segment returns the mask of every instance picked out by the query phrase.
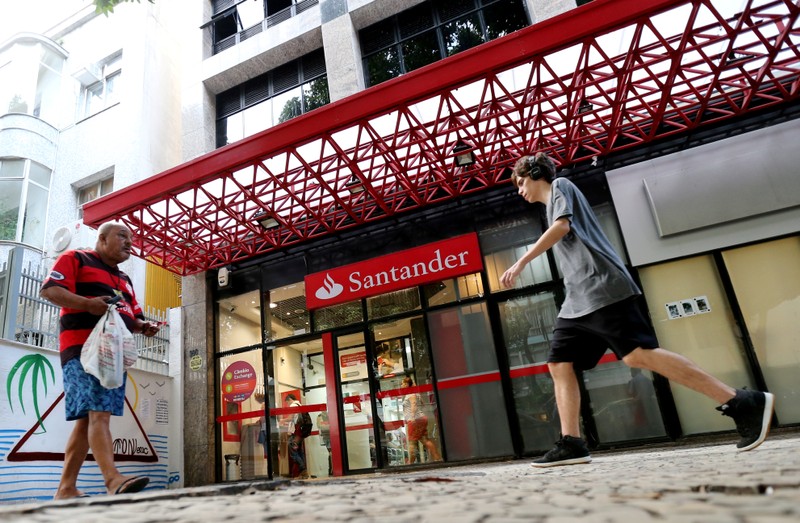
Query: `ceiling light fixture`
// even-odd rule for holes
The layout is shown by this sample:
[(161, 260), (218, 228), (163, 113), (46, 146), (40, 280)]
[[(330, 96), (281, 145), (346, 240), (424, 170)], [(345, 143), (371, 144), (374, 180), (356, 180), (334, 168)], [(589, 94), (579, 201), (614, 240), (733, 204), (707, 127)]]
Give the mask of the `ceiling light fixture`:
[(354, 195), (361, 193), (365, 190), (364, 186), (361, 182), (355, 175), (351, 175), (350, 179), (345, 185), (350, 193)]
[(270, 213), (262, 210), (258, 212), (253, 216), (253, 220), (257, 222), (263, 229), (268, 230), (273, 229), (279, 227), (280, 224), (274, 216)]
[(476, 162), (476, 157), (469, 146), (461, 140), (459, 139), (453, 148), (452, 153), (455, 157), (455, 165), (458, 167), (467, 167), (472, 165)]

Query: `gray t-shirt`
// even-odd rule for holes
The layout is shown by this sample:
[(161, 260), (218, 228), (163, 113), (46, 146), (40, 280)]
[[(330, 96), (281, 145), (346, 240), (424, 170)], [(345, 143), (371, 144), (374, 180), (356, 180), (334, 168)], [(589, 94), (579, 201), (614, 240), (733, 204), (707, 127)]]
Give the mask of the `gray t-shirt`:
[(551, 188), (551, 197), (546, 207), (548, 224), (551, 225), (560, 218), (569, 218), (571, 229), (569, 233), (553, 246), (563, 275), (566, 289), (566, 298), (559, 313), (560, 318), (575, 318), (584, 316), (601, 308), (641, 293), (622, 262), (602, 230), (592, 209), (585, 197), (572, 182), (565, 178), (558, 178), (553, 181)]

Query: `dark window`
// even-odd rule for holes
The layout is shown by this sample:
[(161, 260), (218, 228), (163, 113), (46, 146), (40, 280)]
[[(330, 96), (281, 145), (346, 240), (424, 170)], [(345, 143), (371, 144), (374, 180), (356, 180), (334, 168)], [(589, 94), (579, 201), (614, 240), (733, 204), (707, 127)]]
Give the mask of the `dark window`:
[(216, 51), (232, 46), (235, 42), (235, 36), (238, 31), (238, 17), (235, 8), (230, 10), (217, 16), (213, 20), (213, 35), (214, 47)]
[(270, 16), (290, 7), (292, 4), (292, 0), (266, 0), (266, 6), (267, 16)]
[(438, 0), (426, 2), (361, 30), (359, 34), (367, 84), (372, 86), (405, 73), (517, 30), (528, 25), (529, 21), (522, 0)]
[(330, 99), (323, 50), (318, 50), (299, 59), (292, 61), (217, 95), (217, 147), (223, 146), (258, 132), (329, 103)]
[(442, 32), (445, 48), (446, 55), (450, 56), (483, 43), (483, 32), (481, 28), (479, 16), (475, 13), (454, 21), (449, 22), (442, 27)]
[(518, 0), (499, 0), (486, 7), (483, 12), (487, 32), (490, 40), (504, 36), (527, 26), (528, 25), (527, 16), (524, 8)]
[(441, 58), (436, 31), (431, 30), (406, 41), (401, 45), (406, 71), (411, 71), (434, 62), (440, 60)]

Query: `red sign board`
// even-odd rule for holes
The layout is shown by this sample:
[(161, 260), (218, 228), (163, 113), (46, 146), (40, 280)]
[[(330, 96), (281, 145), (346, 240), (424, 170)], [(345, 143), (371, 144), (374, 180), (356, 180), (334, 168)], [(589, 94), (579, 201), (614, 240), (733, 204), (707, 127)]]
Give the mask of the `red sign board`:
[(306, 300), (307, 308), (311, 310), (410, 287), (442, 280), (480, 271), (484, 267), (476, 233), (468, 234), (333, 269), (305, 276)]

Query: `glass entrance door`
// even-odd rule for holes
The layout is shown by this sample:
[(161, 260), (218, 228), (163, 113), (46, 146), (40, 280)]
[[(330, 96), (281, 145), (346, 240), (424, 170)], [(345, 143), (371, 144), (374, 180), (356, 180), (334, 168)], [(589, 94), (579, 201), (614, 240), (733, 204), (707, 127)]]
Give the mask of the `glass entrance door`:
[(422, 315), (406, 318), (376, 323), (371, 326), (371, 335), (374, 341), (375, 369), (374, 376), (376, 381), (378, 418), (381, 465), (389, 467), (442, 461), (441, 426), (437, 399), (433, 384), (433, 372), (427, 335)]
[(342, 403), (342, 415), (340, 426), (344, 433), (343, 459), (346, 471), (360, 470), (373, 468), (377, 466), (374, 419), (367, 352), (363, 331), (337, 336), (336, 342), (340, 384), (340, 396)]
[[(326, 477), (331, 475), (331, 453), (326, 384), (326, 362), (323, 357), (322, 339), (288, 343), (270, 349), (267, 360), (269, 397), (269, 448), (266, 454), (271, 457), (272, 476), (291, 477)], [(311, 421), (310, 430), (301, 426)]]

